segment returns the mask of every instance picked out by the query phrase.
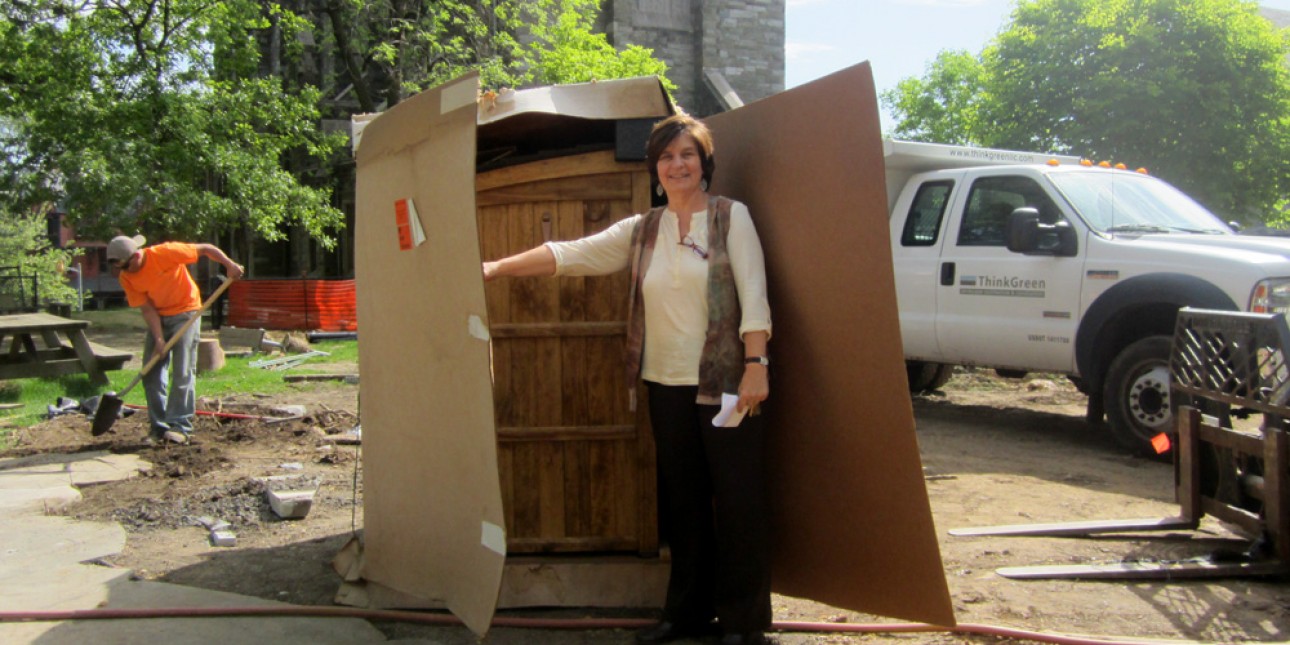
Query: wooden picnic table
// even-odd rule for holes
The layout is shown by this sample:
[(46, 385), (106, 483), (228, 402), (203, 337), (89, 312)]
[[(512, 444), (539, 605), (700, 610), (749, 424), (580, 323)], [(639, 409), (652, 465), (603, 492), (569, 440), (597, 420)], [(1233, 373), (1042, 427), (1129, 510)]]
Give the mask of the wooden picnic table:
[(133, 354), (90, 342), (84, 331), (89, 325), (88, 321), (70, 319), (43, 313), (0, 316), (0, 351), (4, 350), (4, 340), (9, 340), (8, 351), (0, 355), (0, 380), (21, 378), (54, 377), (68, 374), (87, 373), (93, 386), (105, 386), (110, 382), (104, 371), (121, 369)]

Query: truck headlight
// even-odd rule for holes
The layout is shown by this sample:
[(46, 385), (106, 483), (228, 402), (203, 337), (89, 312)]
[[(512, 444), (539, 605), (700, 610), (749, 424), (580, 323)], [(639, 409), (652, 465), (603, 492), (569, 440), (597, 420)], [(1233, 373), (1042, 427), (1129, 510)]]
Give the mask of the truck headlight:
[(1257, 313), (1290, 313), (1290, 278), (1276, 278), (1261, 281), (1257, 283), (1250, 298), (1249, 311)]

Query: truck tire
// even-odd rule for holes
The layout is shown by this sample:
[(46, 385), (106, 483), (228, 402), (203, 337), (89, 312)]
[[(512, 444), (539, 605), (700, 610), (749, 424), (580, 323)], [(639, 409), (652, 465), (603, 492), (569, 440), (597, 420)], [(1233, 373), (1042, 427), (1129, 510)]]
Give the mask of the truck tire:
[(920, 393), (938, 389), (945, 385), (953, 375), (953, 365), (919, 361), (906, 361), (907, 375), (909, 383), (910, 393)]
[(1123, 447), (1140, 456), (1155, 456), (1150, 439), (1163, 432), (1173, 432), (1173, 414), (1170, 402), (1170, 379), (1169, 364), (1172, 340), (1169, 336), (1158, 335), (1144, 338), (1129, 345), (1116, 356), (1109, 367), (1104, 384), (1104, 401), (1108, 425), (1114, 439)]

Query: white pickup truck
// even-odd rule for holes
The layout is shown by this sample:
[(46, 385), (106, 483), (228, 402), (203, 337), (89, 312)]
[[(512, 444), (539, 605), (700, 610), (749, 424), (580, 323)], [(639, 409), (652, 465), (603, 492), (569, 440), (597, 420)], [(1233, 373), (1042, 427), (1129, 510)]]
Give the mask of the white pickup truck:
[(1176, 313), (1181, 307), (1268, 312), (1290, 310), (1290, 239), (1239, 235), (1209, 211), (1169, 184), (1139, 171), (1087, 165), (1072, 157), (890, 140), (884, 142), (891, 238), (903, 344), (911, 390), (919, 393), (945, 384), (955, 365), (995, 368), (1001, 375), (1018, 377), (1032, 371), (1066, 374), (1088, 397), (1088, 420), (1099, 424), (1104, 417), (1116, 441), (1136, 453), (1151, 453), (1151, 437), (1172, 430), (1168, 364)]

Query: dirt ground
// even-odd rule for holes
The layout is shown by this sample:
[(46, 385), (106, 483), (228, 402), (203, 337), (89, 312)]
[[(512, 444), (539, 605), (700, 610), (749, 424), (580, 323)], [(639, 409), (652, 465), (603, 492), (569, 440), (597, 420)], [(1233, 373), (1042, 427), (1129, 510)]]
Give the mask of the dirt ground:
[[(1123, 455), (1105, 432), (1084, 424), (1083, 399), (1066, 381), (1035, 378), (1007, 381), (979, 371), (958, 374), (942, 392), (914, 398), (918, 436), (947, 579), (959, 622), (1052, 633), (1229, 642), (1290, 640), (1290, 589), (1285, 580), (1240, 579), (1160, 582), (1020, 581), (997, 575), (999, 566), (1174, 561), (1245, 549), (1246, 543), (1226, 527), (1207, 519), (1199, 531), (1126, 534), (1093, 538), (952, 537), (951, 528), (1058, 521), (1167, 517), (1177, 514), (1171, 465)], [(285, 422), (200, 416), (193, 445), (150, 447), (140, 442), (147, 430), (143, 412), (119, 421), (101, 441), (89, 435), (90, 419), (79, 415), (60, 416), (20, 432), (9, 455), (103, 449), (138, 453), (155, 467), (135, 480), (83, 489), (84, 501), (67, 511), (77, 518), (118, 520), (129, 533), (125, 551), (102, 564), (132, 569), (135, 576), (303, 604), (330, 604), (340, 582), (329, 561), (362, 523), (359, 447), (340, 443), (357, 424), (357, 385), (312, 382), (273, 398), (247, 393), (231, 399), (204, 402), (207, 408), (273, 418), (291, 415), (285, 405), (305, 405), (305, 415)], [(264, 502), (262, 476), (292, 475), (320, 486), (312, 511), (304, 521), (278, 521)], [(990, 636), (938, 633), (891, 635), (787, 633), (777, 636), (780, 643), (902, 642), (907, 643), (998, 643)], [(775, 620), (844, 623), (893, 622), (790, 597), (775, 596)], [(506, 643), (612, 643), (632, 641), (626, 631), (552, 632), (494, 629), (488, 641)], [(476, 641), (465, 629), (377, 623), (391, 637), (464, 644)], [(213, 548), (196, 519), (205, 516), (229, 521), (237, 535), (236, 548)], [(650, 614), (564, 610), (536, 613), (550, 616), (595, 615), (646, 616)], [(127, 338), (98, 340), (131, 348)]]

